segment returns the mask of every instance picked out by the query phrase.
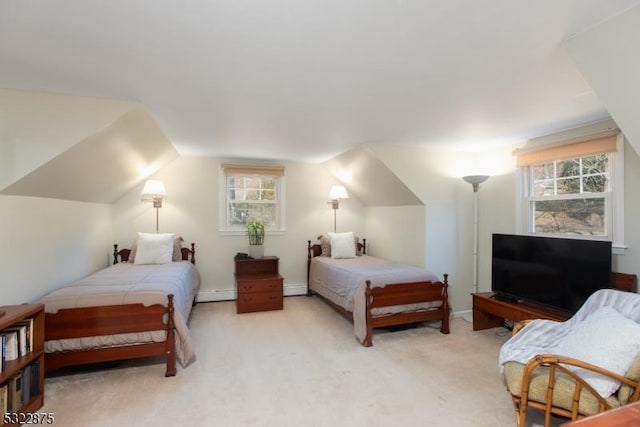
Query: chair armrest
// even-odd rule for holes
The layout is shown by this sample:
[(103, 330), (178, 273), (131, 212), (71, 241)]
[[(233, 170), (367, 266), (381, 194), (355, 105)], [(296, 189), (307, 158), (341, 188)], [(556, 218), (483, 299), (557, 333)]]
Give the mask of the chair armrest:
[(634, 392), (628, 402), (636, 401), (640, 396), (640, 383), (620, 375), (598, 366), (576, 359), (560, 355), (548, 354), (540, 354), (531, 359), (526, 365), (523, 372), (521, 396), (526, 408), (530, 382), (533, 377), (533, 372), (540, 366), (548, 367), (548, 386), (546, 402), (548, 407), (552, 407), (552, 399), (555, 383), (556, 371), (559, 371), (571, 378), (575, 383), (573, 396), (572, 413), (577, 416), (580, 396), (583, 390), (587, 391), (597, 399), (600, 412), (611, 408), (608, 402), (600, 395), (581, 377), (568, 367), (572, 366), (603, 375), (616, 380), (633, 388)]

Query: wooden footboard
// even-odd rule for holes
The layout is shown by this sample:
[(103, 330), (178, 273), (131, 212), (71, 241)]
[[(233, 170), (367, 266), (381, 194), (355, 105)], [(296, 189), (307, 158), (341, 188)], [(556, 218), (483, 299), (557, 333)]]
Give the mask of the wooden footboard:
[(159, 305), (145, 306), (141, 304), (133, 304), (63, 309), (55, 313), (45, 313), (45, 340), (57, 340), (156, 331), (166, 331), (166, 341), (157, 343), (154, 342), (86, 350), (65, 351), (45, 354), (45, 366), (47, 371), (62, 367), (163, 355), (166, 360), (166, 369), (165, 376), (174, 376), (176, 372), (175, 336), (173, 315), (174, 311), (173, 294), (168, 297), (167, 306)]
[[(367, 279), (365, 292), (366, 300), (366, 318), (367, 334), (363, 344), (367, 347), (372, 346), (373, 328), (402, 325), (433, 320), (441, 320), (440, 333), (449, 334), (448, 275), (444, 274), (444, 282), (423, 282), (388, 284), (383, 287), (371, 287), (371, 282)], [(443, 302), (438, 308), (428, 310), (412, 311), (380, 316), (373, 316), (372, 311), (377, 308), (437, 301)]]

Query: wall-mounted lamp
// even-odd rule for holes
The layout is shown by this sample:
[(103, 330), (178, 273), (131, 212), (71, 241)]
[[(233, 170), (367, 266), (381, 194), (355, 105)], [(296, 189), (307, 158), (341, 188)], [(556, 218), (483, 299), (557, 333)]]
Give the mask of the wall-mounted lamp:
[(159, 232), (159, 210), (162, 206), (162, 201), (164, 196), (166, 196), (166, 191), (162, 181), (158, 180), (147, 180), (142, 191), (142, 201), (145, 202), (152, 201), (155, 209), (156, 207), (156, 232)]
[(336, 232), (336, 213), (339, 206), (339, 199), (348, 199), (348, 194), (344, 186), (334, 185), (331, 189), (329, 193), (329, 198), (331, 200), (327, 203), (330, 203), (334, 212), (334, 232)]

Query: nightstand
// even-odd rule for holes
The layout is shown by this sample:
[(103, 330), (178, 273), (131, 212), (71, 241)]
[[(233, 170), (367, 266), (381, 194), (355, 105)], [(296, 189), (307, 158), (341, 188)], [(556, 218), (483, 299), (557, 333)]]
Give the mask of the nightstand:
[(236, 303), (237, 313), (242, 313), (283, 309), (283, 278), (279, 273), (279, 258), (274, 256), (267, 256), (259, 259), (251, 259), (235, 260)]

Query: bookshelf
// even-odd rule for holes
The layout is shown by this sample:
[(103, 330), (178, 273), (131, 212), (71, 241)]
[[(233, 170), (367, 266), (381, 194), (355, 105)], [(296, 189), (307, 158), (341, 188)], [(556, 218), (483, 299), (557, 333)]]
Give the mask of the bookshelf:
[[(1, 354), (3, 359), (0, 375), (0, 400), (6, 393), (6, 397), (0, 408), (1, 414), (25, 414), (34, 413), (43, 406), (44, 400), (44, 327), (45, 321), (44, 304), (24, 304), (23, 305), (5, 306), (0, 307), (4, 314), (0, 316), (0, 340), (4, 341), (5, 347)], [(12, 349), (8, 349), (7, 338), (11, 341), (17, 339), (18, 341)], [(18, 350), (12, 356), (11, 352)]]

